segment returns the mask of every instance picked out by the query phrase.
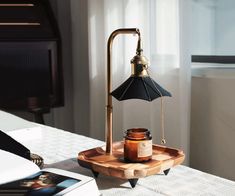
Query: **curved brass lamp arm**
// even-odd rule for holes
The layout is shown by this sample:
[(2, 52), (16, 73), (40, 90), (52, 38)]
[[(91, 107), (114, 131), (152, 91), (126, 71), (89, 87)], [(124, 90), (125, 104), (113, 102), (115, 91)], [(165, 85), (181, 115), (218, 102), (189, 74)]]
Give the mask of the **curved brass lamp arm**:
[(140, 32), (139, 29), (135, 28), (124, 28), (122, 29), (118, 29), (114, 31), (113, 31), (108, 40), (107, 49), (107, 99), (106, 118), (106, 153), (111, 154), (112, 154), (112, 109), (112, 97), (111, 93), (112, 83), (112, 68), (111, 64), (112, 58), (111, 53), (112, 55), (112, 49), (113, 41), (116, 36), (120, 34), (137, 34), (138, 36), (138, 42), (136, 52), (137, 54), (141, 54), (142, 53), (141, 42)]

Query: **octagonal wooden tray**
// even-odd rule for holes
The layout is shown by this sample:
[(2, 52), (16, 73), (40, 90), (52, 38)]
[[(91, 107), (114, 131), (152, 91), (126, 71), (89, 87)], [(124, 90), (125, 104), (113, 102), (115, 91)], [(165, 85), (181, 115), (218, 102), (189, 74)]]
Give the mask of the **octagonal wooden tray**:
[(105, 153), (105, 146), (91, 149), (84, 151), (79, 153), (78, 158), (78, 162), (81, 166), (92, 170), (95, 175), (101, 173), (105, 175), (112, 176), (124, 179), (136, 179), (140, 178), (159, 173), (164, 171), (168, 173), (169, 169), (174, 166), (182, 163), (185, 157), (183, 151), (176, 149), (158, 145), (153, 145), (153, 153), (152, 160), (147, 162), (139, 163), (128, 163), (124, 162), (123, 155), (123, 142), (114, 142), (113, 145), (113, 154), (109, 155)]

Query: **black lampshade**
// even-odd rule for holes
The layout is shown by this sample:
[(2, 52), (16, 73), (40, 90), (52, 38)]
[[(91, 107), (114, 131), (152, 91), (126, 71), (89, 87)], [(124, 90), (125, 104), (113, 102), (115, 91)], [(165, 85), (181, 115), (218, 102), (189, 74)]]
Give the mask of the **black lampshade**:
[(130, 99), (140, 99), (144, 100), (151, 101), (159, 97), (166, 96), (170, 96), (171, 98), (171, 94), (154, 81), (150, 76), (141, 77), (137, 76), (130, 76), (128, 79), (115, 90), (111, 93), (111, 95), (120, 101)]

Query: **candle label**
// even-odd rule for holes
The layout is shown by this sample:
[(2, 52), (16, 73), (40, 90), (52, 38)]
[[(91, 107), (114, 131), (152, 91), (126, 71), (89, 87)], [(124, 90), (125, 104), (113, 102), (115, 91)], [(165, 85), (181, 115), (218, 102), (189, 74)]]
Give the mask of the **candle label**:
[(151, 156), (152, 154), (152, 140), (146, 140), (148, 141), (144, 141), (138, 142), (138, 157), (144, 157)]

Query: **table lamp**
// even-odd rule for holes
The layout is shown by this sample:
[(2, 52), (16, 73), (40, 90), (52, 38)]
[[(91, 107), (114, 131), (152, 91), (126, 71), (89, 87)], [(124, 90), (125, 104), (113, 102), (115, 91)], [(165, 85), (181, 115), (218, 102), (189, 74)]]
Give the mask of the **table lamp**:
[[(139, 29), (135, 28), (124, 28), (115, 30), (109, 37), (107, 47), (107, 97), (106, 120), (106, 146), (90, 149), (79, 153), (78, 158), (78, 163), (82, 166), (92, 170), (93, 173), (97, 178), (99, 173), (128, 180), (133, 188), (136, 184), (139, 178), (144, 177), (158, 173), (162, 171), (167, 175), (170, 169), (170, 168), (183, 162), (184, 158), (184, 153), (180, 150), (158, 145), (151, 145), (151, 158), (146, 161), (135, 161), (131, 162), (124, 159), (124, 141), (113, 142), (112, 135), (113, 128), (112, 127), (112, 115), (113, 111), (112, 100), (112, 96), (120, 101), (130, 99), (140, 99), (148, 101), (151, 101), (159, 97), (162, 99), (163, 96), (172, 96), (168, 91), (164, 89), (151, 78), (148, 73), (148, 59), (143, 55), (143, 51), (141, 45), (141, 37)], [(131, 61), (131, 66), (132, 72), (130, 77), (114, 91), (111, 91), (112, 87), (112, 68), (111, 64), (112, 60), (112, 47), (114, 38), (120, 34), (137, 34), (138, 36), (136, 54)], [(149, 132), (145, 129), (141, 128), (129, 129), (138, 133), (136, 134), (140, 136), (140, 131), (144, 130), (147, 134)], [(163, 110), (161, 109), (162, 126), (164, 132), (163, 123)], [(164, 133), (162, 136), (162, 143), (165, 143)], [(143, 139), (136, 140), (134, 137), (135, 143)], [(163, 107), (161, 101), (161, 108)], [(132, 146), (128, 147), (132, 149)]]

